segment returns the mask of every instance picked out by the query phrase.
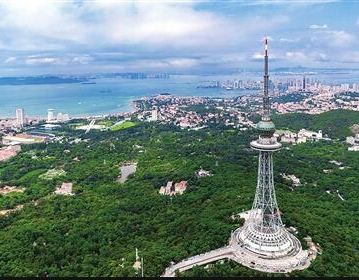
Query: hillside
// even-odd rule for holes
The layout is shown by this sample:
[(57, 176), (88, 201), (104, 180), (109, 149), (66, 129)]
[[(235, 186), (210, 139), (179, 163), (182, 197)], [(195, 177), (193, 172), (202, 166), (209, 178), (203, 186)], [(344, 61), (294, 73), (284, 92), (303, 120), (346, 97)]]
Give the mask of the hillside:
[(291, 129), (297, 131), (302, 128), (306, 128), (312, 130), (323, 130), (323, 133), (328, 135), (330, 138), (334, 138), (345, 139), (345, 137), (353, 135), (353, 132), (350, 131), (350, 127), (354, 124), (359, 124), (359, 112), (355, 111), (345, 110), (339, 109), (325, 112), (320, 114), (313, 115), (297, 113), (280, 115), (274, 115), (273, 118), (278, 128), (286, 128)]
[[(337, 138), (343, 140), (347, 136), (351, 136), (354, 134), (350, 129), (351, 126), (355, 124), (359, 124), (359, 112), (355, 111), (339, 109), (329, 111), (319, 114), (313, 115), (301, 113), (277, 114), (273, 114), (272, 118), (276, 125), (277, 129), (287, 129), (295, 131), (298, 131), (303, 128), (311, 130), (322, 130), (324, 134), (328, 134), (328, 137), (336, 139)], [(260, 120), (260, 115), (256, 115), (251, 118), (256, 122)]]
[[(19, 205), (25, 205), (22, 210), (0, 217), (0, 276), (137, 276), (133, 266), (136, 247), (144, 259), (144, 276), (159, 276), (170, 263), (223, 246), (228, 241), (231, 231), (238, 227), (239, 223), (230, 219), (231, 215), (251, 207), (255, 192), (257, 165), (257, 153), (249, 149), (249, 142), (254, 137), (252, 131), (240, 131), (214, 128), (197, 131), (185, 131), (171, 126), (157, 125), (153, 123), (142, 123), (136, 126), (117, 131), (91, 132), (82, 136), (84, 141), (76, 143), (71, 140), (82, 135), (78, 131), (64, 130), (69, 140), (63, 143), (39, 144), (25, 147), (19, 155), (7, 162), (0, 163), (0, 180), (2, 185), (15, 185), (27, 188), (24, 193), (16, 193), (0, 196), (0, 210), (13, 208)], [(302, 241), (307, 234), (324, 249), (307, 271), (295, 272), (292, 276), (359, 276), (359, 192), (357, 185), (359, 178), (359, 153), (348, 152), (346, 145), (339, 143), (318, 142), (292, 146), (275, 154), (275, 177), (278, 202), (286, 225), (298, 228), (298, 238)], [(206, 271), (202, 268), (193, 269), (186, 275), (259, 276), (265, 275), (231, 262), (226, 262)], [(189, 186), (182, 196), (170, 198), (158, 194), (158, 189), (169, 181), (175, 181), (186, 180)], [(137, 171), (123, 184), (116, 181), (121, 163), (137, 161)], [(73, 182), (75, 196), (52, 195), (54, 189), (63, 182)], [(297, 175), (304, 184), (292, 191), (291, 184), (280, 177), (281, 172)], [(67, 172), (51, 180), (44, 180), (39, 177), (51, 169), (61, 169)], [(198, 179), (194, 173), (201, 168), (211, 171), (213, 176)], [(325, 193), (328, 189), (338, 190), (346, 201), (339, 199), (337, 195)], [(332, 164), (330, 160), (341, 161), (344, 169)], [(302, 124), (295, 119), (290, 125), (301, 128)], [(327, 174), (323, 173), (324, 169), (333, 170)]]

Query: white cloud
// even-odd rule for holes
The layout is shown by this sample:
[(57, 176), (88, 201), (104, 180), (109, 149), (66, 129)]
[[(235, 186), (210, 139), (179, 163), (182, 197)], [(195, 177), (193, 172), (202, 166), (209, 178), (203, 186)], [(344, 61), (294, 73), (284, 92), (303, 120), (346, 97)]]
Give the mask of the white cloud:
[(328, 28), (327, 24), (322, 25), (318, 25), (312, 24), (314, 25), (310, 25), (309, 28), (310, 29), (327, 29)]
[(53, 64), (57, 64), (61, 61), (59, 59), (52, 57), (27, 57), (29, 58), (25, 59), (25, 63), (29, 65), (44, 65)]
[(4, 62), (6, 64), (8, 64), (16, 61), (17, 59), (17, 57), (12, 56), (7, 58), (6, 58)]
[(256, 5), (307, 5), (324, 4), (329, 3), (338, 2), (338, 0), (310, 0), (312, 1), (294, 0), (290, 1), (286, 0), (258, 0), (254, 1), (242, 0), (238, 0), (235, 2), (241, 2), (245, 5), (253, 6)]
[(93, 59), (90, 55), (84, 55), (80, 56), (76, 56), (72, 58), (72, 62), (74, 63), (83, 64), (87, 64), (94, 60)]
[[(194, 2), (183, 3), (171, 1), (146, 2), (142, 1), (84, 1), (80, 2), (43, 0), (29, 1), (14, 0), (2, 2), (0, 6), (0, 33), (4, 33), (9, 37), (6, 45), (8, 49), (27, 50), (64, 50), (74, 48), (79, 48), (88, 50), (102, 48), (117, 48), (127, 46), (141, 46), (148, 49), (184, 49), (190, 50), (217, 49), (223, 47), (236, 47), (241, 42), (253, 38), (260, 38), (262, 32), (267, 32), (289, 21), (289, 16), (278, 16), (267, 19), (262, 16), (254, 16), (239, 18), (232, 18), (209, 11), (197, 9)], [(265, 19), (266, 25), (261, 24)]]
[(78, 12), (70, 2), (60, 1), (49, 1), (43, 0), (29, 1), (14, 0), (10, 1), (6, 1), (1, 3), (2, 16), (0, 20), (0, 27), (11, 30), (12, 29), (17, 31), (24, 37), (38, 36), (49, 39), (61, 39), (76, 42), (81, 42), (88, 33), (86, 25), (78, 19), (80, 15)]
[(65, 45), (72, 43), (86, 46), (91, 48), (110, 44), (115, 45), (138, 44), (164, 44), (174, 46), (191, 46), (211, 42), (217, 46), (222, 40), (215, 40), (217, 35), (221, 34), (223, 30), (234, 32), (232, 22), (223, 17), (216, 16), (214, 13), (196, 10), (191, 3), (183, 4), (164, 2), (151, 3), (136, 1), (113, 2), (105, 1), (85, 1), (81, 2), (40, 0), (30, 1), (13, 0), (2, 2), (1, 9), (0, 28), (14, 31), (23, 38), (31, 38), (32, 43), (41, 40), (53, 44), (59, 40)]
[(324, 37), (326, 37), (326, 43), (334, 47), (351, 47), (356, 44), (358, 43), (358, 41), (357, 37), (345, 31), (341, 30), (342, 31), (328, 31), (324, 33)]
[(306, 54), (302, 52), (297, 51), (295, 52), (287, 52), (286, 51), (285, 56), (292, 61), (301, 62), (306, 61), (308, 58)]
[(184, 68), (192, 67), (198, 65), (198, 60), (196, 59), (181, 58), (179, 59), (173, 59), (169, 61), (170, 64), (175, 67)]
[(345, 63), (349, 63), (353, 64), (353, 63), (357, 65), (359, 62), (359, 51), (348, 51), (348, 52), (341, 54), (339, 58), (340, 61)]
[(325, 52), (321, 51), (316, 51), (300, 50), (302, 51), (285, 52), (284, 57), (284, 59), (286, 59), (294, 63), (299, 63), (307, 65), (315, 65), (315, 63), (322, 62), (320, 63), (328, 62), (329, 60)]
[(298, 41), (298, 39), (293, 40), (295, 39), (284, 38), (280, 38), (280, 40), (278, 41), (285, 43), (293, 43)]
[[(9, 68), (12, 61), (6, 62), (9, 57), (16, 57), (16, 67), (23, 63), (34, 68), (48, 65), (59, 66), (73, 65), (72, 69), (84, 69), (89, 72), (90, 67), (101, 67), (110, 69), (175, 69), (186, 70), (192, 68), (226, 67), (230, 68), (241, 67), (247, 63), (259, 64), (254, 61), (263, 60), (263, 45), (260, 41), (266, 34), (270, 40), (270, 59), (280, 58), (289, 61), (327, 61), (326, 53), (334, 52), (339, 55), (343, 51), (357, 50), (358, 36), (342, 30), (330, 30), (327, 24), (318, 25), (306, 23), (296, 16), (297, 6), (275, 12), (270, 17), (266, 16), (264, 10), (256, 15), (255, 7), (245, 7), (255, 12), (239, 12), (234, 16), (220, 12), (216, 9), (204, 8), (193, 1), (129, 1), (96, 0), (92, 1), (18, 0), (10, 1), (0, 1), (0, 31), (1, 37), (0, 48), (4, 54), (3, 61)], [(282, 0), (260, 0), (253, 3), (257, 5), (311, 5), (310, 1), (299, 0), (289, 3)], [(310, 27), (311, 31), (297, 29), (296, 20)], [(251, 5), (250, 1), (242, 1), (243, 5)], [(331, 1), (318, 1), (314, 3), (326, 3)], [(29, 56), (34, 53), (38, 55)]]
[(252, 60), (263, 60), (264, 55), (262, 54), (264, 53), (255, 52), (257, 53), (254, 53), (251, 57)]

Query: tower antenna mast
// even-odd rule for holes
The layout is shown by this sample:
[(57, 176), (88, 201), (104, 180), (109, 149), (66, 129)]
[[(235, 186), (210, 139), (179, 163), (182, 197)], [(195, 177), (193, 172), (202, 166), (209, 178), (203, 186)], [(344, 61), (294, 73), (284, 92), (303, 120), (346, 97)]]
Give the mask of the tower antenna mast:
[(270, 119), (270, 115), (269, 96), (268, 91), (269, 83), (268, 64), (268, 38), (265, 38), (265, 52), (264, 56), (265, 60), (264, 71), (264, 87), (263, 104), (263, 108), (264, 112), (263, 116), (263, 120), (268, 120)]

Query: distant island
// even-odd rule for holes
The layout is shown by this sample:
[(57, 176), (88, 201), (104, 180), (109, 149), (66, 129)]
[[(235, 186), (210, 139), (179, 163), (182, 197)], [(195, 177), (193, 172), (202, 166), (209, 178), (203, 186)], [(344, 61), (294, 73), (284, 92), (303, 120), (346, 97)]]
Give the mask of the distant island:
[(66, 77), (56, 76), (29, 76), (27, 77), (0, 77), (0, 85), (29, 85), (50, 84), (55, 84), (74, 83), (82, 83), (87, 81), (87, 79), (83, 78)]
[(132, 79), (136, 80), (141, 79), (167, 79), (171, 76), (166, 73), (154, 73), (150, 74), (144, 73), (129, 73), (103, 73), (95, 76), (91, 75), (79, 75), (73, 76), (49, 75), (33, 76), (11, 77), (0, 77), (0, 85), (30, 85), (53, 84), (78, 83), (85, 84), (97, 84), (93, 80), (97, 78), (105, 77), (108, 78), (115, 77), (119, 77), (125, 79)]

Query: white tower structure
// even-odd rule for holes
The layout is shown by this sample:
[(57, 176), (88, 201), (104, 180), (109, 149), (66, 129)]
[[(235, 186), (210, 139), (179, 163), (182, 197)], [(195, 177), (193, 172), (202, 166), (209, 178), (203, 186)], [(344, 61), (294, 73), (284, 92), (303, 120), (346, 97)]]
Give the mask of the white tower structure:
[(262, 119), (257, 125), (257, 129), (259, 133), (259, 138), (251, 142), (252, 149), (259, 151), (258, 174), (256, 193), (251, 212), (243, 227), (238, 235), (238, 243), (242, 245), (247, 249), (252, 252), (266, 258), (278, 258), (298, 253), (301, 249), (301, 245), (298, 239), (287, 231), (282, 222), (276, 198), (273, 177), (273, 152), (277, 151), (281, 149), (281, 145), (273, 135), (275, 130), (275, 126), (270, 117), (270, 109), (268, 91), (268, 82), (269, 78), (268, 71), (268, 61), (267, 38), (265, 44), (265, 61), (263, 111)]
[(54, 111), (54, 109), (48, 109), (47, 120), (49, 122), (51, 122), (55, 120)]
[(19, 108), (17, 109), (16, 110), (16, 118), (17, 124), (19, 127), (23, 127), (26, 123), (25, 113), (23, 108)]
[(251, 142), (252, 149), (259, 151), (258, 174), (256, 191), (254, 200), (251, 211), (239, 213), (239, 216), (245, 219), (244, 225), (232, 232), (228, 245), (199, 255), (188, 258), (178, 263), (172, 264), (165, 271), (162, 276), (166, 277), (175, 276), (176, 271), (185, 271), (197, 265), (202, 265), (223, 259), (230, 259), (243, 265), (253, 269), (269, 273), (288, 273), (294, 270), (302, 270), (308, 268), (312, 260), (316, 258), (317, 248), (311, 248), (307, 250), (302, 250), (301, 243), (294, 235), (287, 231), (281, 219), (281, 214), (276, 199), (273, 174), (273, 152), (281, 150), (281, 145), (274, 136), (275, 126), (270, 117), (270, 111), (268, 91), (268, 83), (269, 79), (268, 70), (268, 61), (267, 38), (265, 44), (264, 92), (263, 103), (263, 113), (261, 121), (257, 125), (257, 129), (259, 133), (259, 138)]

